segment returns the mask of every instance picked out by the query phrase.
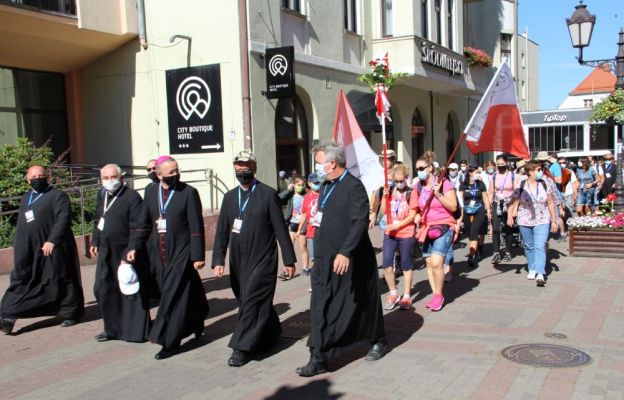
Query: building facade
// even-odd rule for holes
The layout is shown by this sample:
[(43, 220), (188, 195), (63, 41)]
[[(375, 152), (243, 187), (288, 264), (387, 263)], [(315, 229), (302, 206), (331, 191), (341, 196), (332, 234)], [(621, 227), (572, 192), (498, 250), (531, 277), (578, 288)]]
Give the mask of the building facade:
[[(496, 55), (504, 31), (512, 35), (512, 46), (517, 46), (517, 24), (503, 27), (502, 10), (512, 9), (517, 20), (517, 3), (508, 1), (416, 0), (407, 2), (395, 0), (283, 0), (277, 1), (243, 0), (215, 3), (202, 0), (167, 1), (163, 0), (81, 0), (56, 2), (0, 0), (0, 30), (16, 47), (3, 40), (0, 49), (0, 144), (16, 142), (18, 136), (28, 136), (40, 144), (49, 139), (57, 154), (70, 147), (72, 163), (101, 164), (113, 162), (129, 166), (141, 166), (158, 155), (173, 153), (179, 161), (185, 179), (199, 188), (205, 208), (218, 209), (224, 192), (236, 185), (230, 161), (240, 149), (252, 147), (258, 158), (258, 178), (276, 187), (278, 170), (308, 174), (312, 166), (310, 150), (317, 141), (331, 138), (339, 90), (344, 90), (370, 143), (377, 152), (381, 149), (381, 127), (374, 115), (373, 95), (356, 77), (366, 72), (369, 61), (388, 52), (391, 69), (408, 73), (389, 93), (392, 121), (387, 124), (388, 141), (400, 160), (411, 166), (426, 149), (434, 149), (442, 163), (448, 157), (494, 73), (494, 68), (469, 64), (462, 51), (468, 37), (470, 44)], [(293, 46), (294, 96), (274, 99), (267, 95), (267, 50)], [(176, 75), (202, 70), (211, 77), (183, 88), (171, 86)], [(209, 109), (219, 124), (171, 128), (175, 123), (205, 116)], [(190, 148), (182, 142), (200, 137), (216, 139), (216, 144)], [(463, 145), (455, 159), (475, 159)], [(474, 7), (487, 7), (486, 12), (476, 13)], [(497, 32), (492, 41), (490, 28)]]

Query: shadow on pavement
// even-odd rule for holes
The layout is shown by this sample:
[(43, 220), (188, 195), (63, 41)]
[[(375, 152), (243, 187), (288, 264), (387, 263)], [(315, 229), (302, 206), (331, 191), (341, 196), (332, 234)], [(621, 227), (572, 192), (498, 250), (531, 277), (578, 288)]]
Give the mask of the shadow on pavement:
[(222, 290), (230, 288), (230, 284), (229, 275), (225, 275), (222, 277), (214, 277), (203, 279), (202, 283), (205, 293), (209, 293), (209, 292)]
[(208, 318), (213, 318), (220, 315), (227, 313), (234, 309), (238, 307), (238, 301), (234, 298), (208, 298), (209, 309)]
[(285, 386), (280, 387), (275, 393), (265, 398), (265, 400), (281, 400), (304, 399), (340, 399), (345, 393), (330, 393), (331, 383), (328, 379), (312, 380), (302, 386), (297, 387)]
[[(24, 326), (17, 331), (11, 334), (16, 336), (21, 334), (30, 332), (58, 325), (62, 322), (63, 319), (55, 316), (38, 321), (28, 325)], [(90, 302), (85, 305), (85, 313), (84, 317), (80, 321), (80, 323), (85, 323), (101, 319), (101, 311), (96, 301)]]

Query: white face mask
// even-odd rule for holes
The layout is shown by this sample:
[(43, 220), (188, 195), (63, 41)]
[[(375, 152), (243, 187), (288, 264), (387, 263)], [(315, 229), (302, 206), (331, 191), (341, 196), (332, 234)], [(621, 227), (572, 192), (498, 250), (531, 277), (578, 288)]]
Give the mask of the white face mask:
[(396, 185), (397, 189), (402, 190), (406, 188), (406, 182), (404, 181), (400, 182), (399, 181)]
[(101, 183), (105, 190), (112, 194), (120, 187), (121, 187), (121, 183), (119, 179), (114, 179), (110, 180), (106, 180)]
[(327, 163), (323, 164), (317, 163), (315, 165), (315, 172), (320, 179), (324, 180), (327, 174), (325, 171), (325, 165), (327, 165)]

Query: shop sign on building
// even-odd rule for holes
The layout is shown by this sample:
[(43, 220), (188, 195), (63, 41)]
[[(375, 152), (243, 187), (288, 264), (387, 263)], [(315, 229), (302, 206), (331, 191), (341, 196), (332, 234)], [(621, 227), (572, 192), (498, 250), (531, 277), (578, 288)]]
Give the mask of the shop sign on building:
[(464, 68), (465, 60), (462, 56), (427, 41), (423, 41), (418, 45), (421, 55), (421, 59), (423, 63), (429, 64), (449, 71), (451, 75), (464, 75), (465, 66)]
[(289, 98), (294, 96), (295, 92), (294, 65), (294, 46), (285, 46), (287, 47), (270, 48), (266, 50), (265, 59), (266, 83), (267, 87), (266, 94), (267, 98), (271, 99), (278, 98)]
[(176, 154), (223, 152), (223, 131), (220, 76), (220, 64), (214, 64), (166, 71), (166, 84), (169, 130), (169, 153)]

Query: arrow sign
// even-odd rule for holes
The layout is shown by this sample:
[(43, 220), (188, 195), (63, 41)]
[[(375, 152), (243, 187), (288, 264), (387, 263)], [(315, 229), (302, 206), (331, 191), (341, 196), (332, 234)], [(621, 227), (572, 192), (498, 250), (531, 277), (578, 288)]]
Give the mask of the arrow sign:
[(213, 145), (205, 145), (201, 146), (201, 149), (213, 149), (220, 150), (221, 146), (218, 142), (217, 144)]

